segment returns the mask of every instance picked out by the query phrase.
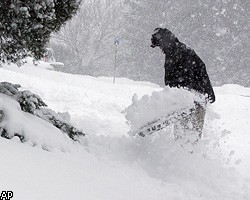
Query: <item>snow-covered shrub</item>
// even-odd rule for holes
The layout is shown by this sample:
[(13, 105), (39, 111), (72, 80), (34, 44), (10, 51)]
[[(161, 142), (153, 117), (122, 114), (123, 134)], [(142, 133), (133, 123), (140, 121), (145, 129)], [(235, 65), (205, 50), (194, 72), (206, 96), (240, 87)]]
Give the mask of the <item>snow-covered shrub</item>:
[(50, 123), (38, 117), (27, 112), (22, 111), (19, 103), (8, 95), (2, 94), (0, 92), (0, 136), (7, 139), (12, 139), (16, 141), (20, 141), (28, 144), (32, 146), (36, 146), (48, 151), (58, 150), (63, 151), (67, 151), (72, 147), (70, 147), (73, 143), (69, 136), (61, 131)]
[[(26, 90), (24, 91), (20, 91), (18, 90), (21, 86), (17, 84), (14, 84), (6, 82), (1, 82), (0, 85), (0, 93), (2, 93), (10, 97), (19, 103), (20, 107), (22, 111), (30, 113), (43, 119), (59, 129), (63, 132), (67, 134), (71, 139), (76, 140), (80, 136), (84, 136), (85, 134), (77, 129), (71, 125), (70, 125), (69, 121), (70, 117), (68, 113), (57, 113), (53, 111), (50, 109), (46, 108), (47, 106), (39, 96), (31, 92)], [(8, 134), (6, 130), (2, 130), (1, 132), (1, 136), (8, 138), (9, 138)], [(4, 111), (0, 109), (0, 120), (5, 117), (4, 116)], [(18, 136), (24, 135), (21, 133), (14, 133)]]
[(22, 87), (18, 84), (14, 84), (7, 82), (1, 82), (0, 85), (0, 93), (1, 93), (5, 94), (11, 97), (19, 103), (22, 110), (29, 113), (34, 114), (35, 110), (39, 109), (43, 107), (47, 106), (38, 95), (34, 94), (29, 91), (25, 90), (26, 91), (19, 91), (19, 88)]
[(15, 99), (18, 101), (20, 105), (22, 110), (26, 112), (28, 112), (34, 114), (35, 110), (40, 109), (42, 107), (46, 106), (46, 105), (41, 99), (38, 95), (34, 94), (29, 91), (25, 90), (27, 91), (22, 91), (18, 92)]
[(18, 84), (13, 84), (6, 82), (1, 82), (0, 85), (0, 93), (1, 93), (5, 94), (9, 96), (13, 96), (13, 95), (17, 94), (18, 90), (18, 88), (22, 87)]
[(50, 109), (44, 108), (40, 108), (42, 109), (36, 109), (34, 113), (37, 116), (51, 123), (56, 127), (60, 129), (62, 131), (68, 134), (69, 137), (74, 140), (78, 140), (76, 139), (80, 136), (82, 136), (86, 135), (68, 123), (63, 117), (62, 113), (57, 113)]
[[(1, 105), (0, 106), (0, 136), (5, 138), (8, 139), (9, 139), (15, 136), (19, 137), (20, 141), (24, 141), (24, 137), (21, 132), (20, 134), (14, 131), (12, 132), (11, 130), (12, 134), (10, 134), (7, 127), (8, 127), (8, 123), (6, 121), (8, 117), (7, 115), (7, 118), (5, 112), (4, 114), (4, 109), (6, 112), (6, 110), (5, 106)], [(0, 98), (0, 102), (1, 104), (1, 100)]]
[(0, 51), (0, 61), (6, 62), (10, 61), (17, 62), (26, 57), (29, 56), (33, 57), (37, 59), (42, 57), (46, 49), (46, 45), (50, 38), (51, 33), (59, 30), (61, 26), (75, 14), (80, 4), (81, 0), (62, 0), (58, 1), (46, 0), (47, 1), (41, 0), (32, 1), (28, 0), (11, 0), (5, 1), (0, 1), (0, 30), (1, 34), (0, 41), (1, 46)]

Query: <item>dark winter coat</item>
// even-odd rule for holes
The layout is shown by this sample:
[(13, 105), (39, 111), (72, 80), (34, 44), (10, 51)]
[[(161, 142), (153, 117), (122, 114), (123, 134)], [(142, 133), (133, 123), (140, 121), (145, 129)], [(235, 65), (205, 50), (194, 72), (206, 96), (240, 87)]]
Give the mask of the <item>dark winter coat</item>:
[(151, 39), (152, 43), (151, 47), (159, 46), (162, 50), (165, 55), (166, 55), (165, 60), (165, 85), (172, 87), (181, 87), (186, 88), (190, 90), (194, 90), (202, 94), (207, 95), (210, 103), (212, 103), (215, 101), (215, 97), (213, 89), (207, 73), (205, 65), (203, 62), (195, 52), (195, 51), (191, 49), (184, 44), (180, 42), (174, 34), (167, 29), (157, 28)]

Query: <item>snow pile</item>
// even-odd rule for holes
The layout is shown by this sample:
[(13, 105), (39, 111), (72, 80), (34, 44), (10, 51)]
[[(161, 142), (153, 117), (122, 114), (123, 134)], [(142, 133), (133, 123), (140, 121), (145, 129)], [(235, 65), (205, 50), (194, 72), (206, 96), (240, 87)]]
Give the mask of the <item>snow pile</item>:
[(53, 149), (58, 149), (62, 151), (68, 151), (72, 143), (67, 135), (63, 133), (58, 129), (53, 126), (47, 122), (35, 116), (25, 112), (21, 111), (20, 105), (14, 100), (4, 94), (0, 94), (0, 108), (3, 112), (1, 116), (0, 123), (1, 128), (0, 133), (2, 137), (11, 138), (20, 138), (22, 142), (26, 142), (34, 146), (41, 146), (44, 150), (53, 151)]
[(115, 84), (113, 84), (112, 77), (103, 78), (68, 74), (60, 72), (42, 69), (42, 67), (35, 66), (30, 63), (26, 63), (23, 67), (9, 66), (4, 66), (4, 68), (0, 68), (1, 77), (1, 81), (6, 81), (22, 85), (22, 90), (29, 90), (36, 94), (38, 94), (51, 109), (57, 112), (69, 112), (71, 117), (70, 122), (73, 126), (89, 135), (91, 134), (121, 136), (127, 133), (129, 128), (122, 112), (131, 102), (132, 95), (133, 96), (135, 92), (140, 97), (146, 94), (150, 94), (154, 91), (159, 90), (159, 86), (155, 87), (149, 83), (128, 81), (128, 85), (125, 79), (117, 79)]
[[(171, 137), (171, 130), (168, 129), (146, 137), (126, 138), (128, 137), (116, 138), (103, 136), (99, 137), (93, 136), (88, 138), (89, 142), (88, 151), (95, 155), (101, 160), (113, 163), (121, 162), (125, 166), (131, 164), (143, 169), (149, 176), (162, 181), (162, 187), (168, 190), (167, 195), (159, 199), (168, 199), (193, 200), (197, 199), (208, 200), (214, 199), (227, 200), (232, 200), (236, 199), (243, 200), (247, 199), (249, 192), (249, 180), (241, 178), (234, 166), (226, 165), (225, 160), (232, 159), (234, 152), (227, 152), (228, 156), (222, 153), (222, 146), (216, 142), (225, 141), (222, 134), (215, 132), (219, 135), (214, 135), (207, 139), (200, 141), (193, 149), (194, 153), (190, 154), (184, 149)], [(205, 136), (212, 134), (206, 128)]]
[(160, 117), (166, 116), (180, 110), (186, 111), (188, 113), (190, 108), (194, 107), (194, 102), (204, 102), (204, 98), (196, 93), (188, 91), (184, 89), (166, 87), (162, 90), (153, 92), (151, 96), (149, 95), (144, 95), (140, 100), (135, 93), (132, 99), (132, 104), (125, 109), (126, 113), (126, 118), (131, 125), (131, 130), (137, 130), (148, 123), (153, 121)]
[[(138, 107), (130, 111), (131, 119), (135, 119), (141, 105), (146, 110), (140, 109), (146, 116), (160, 111), (163, 115), (170, 110), (165, 101), (169, 95), (172, 99), (176, 91), (167, 88), (163, 89), (153, 85), (135, 82), (124, 79), (117, 79), (116, 85), (112, 83), (112, 78), (99, 78), (62, 73), (31, 66), (21, 68), (13, 67), (0, 68), (1, 80), (19, 83), (26, 89), (36, 93), (44, 100), (49, 107), (56, 111), (68, 111), (71, 117), (69, 121), (81, 130), (86, 131), (86, 144), (82, 146), (75, 144), (70, 146), (70, 139), (44, 121), (21, 111), (18, 105), (1, 98), (0, 109), (13, 110), (13, 118), (15, 122), (4, 120), (11, 127), (28, 131), (29, 138), (37, 137), (33, 141), (38, 141), (40, 145), (50, 142), (53, 147), (62, 143), (71, 150), (67, 153), (57, 152), (49, 152), (23, 144), (19, 144), (16, 140), (7, 140), (0, 137), (0, 143), (1, 149), (0, 160), (4, 160), (0, 167), (0, 187), (4, 190), (13, 190), (14, 194), (13, 200), (49, 199), (58, 200), (78, 199), (95, 200), (156, 200), (236, 200), (249, 200), (250, 182), (249, 170), (250, 166), (250, 147), (249, 122), (250, 110), (249, 89), (238, 86), (225, 86), (215, 89), (217, 101), (207, 108), (204, 130), (204, 139), (194, 146), (192, 155), (184, 150), (171, 136), (171, 129), (167, 129), (146, 137), (130, 137), (126, 134), (131, 128), (126, 122), (124, 110), (131, 104), (131, 100), (134, 93), (138, 94)], [(195, 97), (185, 91), (181, 91), (182, 99), (178, 99), (184, 106), (186, 102), (193, 102)], [(160, 108), (152, 109), (155, 104), (152, 98), (166, 108), (164, 112)], [(148, 99), (143, 104), (141, 97), (148, 93)], [(139, 121), (146, 117), (141, 114)]]
[(218, 93), (225, 95), (227, 95), (231, 96), (232, 94), (234, 95), (238, 95), (242, 97), (250, 97), (250, 88), (249, 88), (242, 86), (234, 84), (227, 84), (222, 86), (214, 89), (219, 92)]

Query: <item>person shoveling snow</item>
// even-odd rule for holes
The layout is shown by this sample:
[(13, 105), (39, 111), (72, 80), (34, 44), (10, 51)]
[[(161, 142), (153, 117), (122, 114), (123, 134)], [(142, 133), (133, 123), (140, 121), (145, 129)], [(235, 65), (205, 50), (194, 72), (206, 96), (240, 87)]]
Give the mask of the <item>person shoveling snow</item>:
[[(192, 142), (192, 143), (196, 142), (202, 136), (202, 132), (206, 109), (206, 104), (215, 102), (215, 97), (213, 89), (207, 73), (205, 64), (194, 51), (178, 40), (178, 39), (169, 29), (157, 28), (152, 36), (151, 41), (151, 48), (159, 47), (165, 55), (165, 85), (169, 87), (161, 93), (157, 94), (162, 100), (166, 100), (165, 102), (167, 109), (162, 109), (160, 113), (152, 109), (151, 116), (155, 116), (139, 127), (132, 122), (133, 129), (132, 134), (136, 133), (142, 136), (149, 135), (166, 127), (170, 124), (174, 124), (174, 135), (175, 139), (179, 139), (191, 134), (196, 135)], [(133, 104), (126, 110), (137, 110), (139, 102), (137, 100), (133, 100)], [(182, 94), (175, 90), (171, 90), (170, 88), (184, 89), (181, 90)], [(151, 105), (156, 109), (158, 101), (156, 102)], [(127, 116), (128, 121), (131, 121), (129, 112)], [(147, 105), (147, 110), (150, 110), (149, 105)], [(160, 103), (161, 108), (164, 102)], [(150, 98), (155, 98), (153, 94)], [(152, 99), (151, 103), (155, 101)]]

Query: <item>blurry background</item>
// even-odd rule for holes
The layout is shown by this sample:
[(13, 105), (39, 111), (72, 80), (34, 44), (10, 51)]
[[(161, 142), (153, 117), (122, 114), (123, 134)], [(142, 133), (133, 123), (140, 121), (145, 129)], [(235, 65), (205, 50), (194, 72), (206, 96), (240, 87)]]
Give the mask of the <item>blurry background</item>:
[(114, 67), (115, 49), (114, 40), (119, 40), (117, 59), (117, 76), (130, 78), (134, 80), (138, 80), (149, 81), (160, 85), (164, 85), (164, 62), (165, 58), (160, 49), (154, 49), (150, 48), (150, 40), (153, 30), (158, 27), (165, 27), (172, 31), (179, 39), (196, 51), (196, 52), (206, 64), (207, 70), (213, 85), (217, 86), (228, 83), (234, 83), (246, 86), (250, 86), (250, 69), (248, 65), (249, 60), (248, 21), (249, 17), (247, 13), (249, 6), (248, 0), (192, 0), (190, 1), (182, 0), (85, 0), (82, 5), (76, 16), (63, 27), (59, 33), (53, 35), (49, 46), (53, 49), (57, 61), (64, 63), (64, 67), (59, 68), (60, 71), (96, 76), (112, 76)]

